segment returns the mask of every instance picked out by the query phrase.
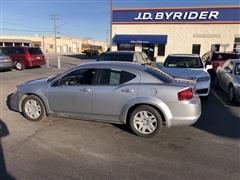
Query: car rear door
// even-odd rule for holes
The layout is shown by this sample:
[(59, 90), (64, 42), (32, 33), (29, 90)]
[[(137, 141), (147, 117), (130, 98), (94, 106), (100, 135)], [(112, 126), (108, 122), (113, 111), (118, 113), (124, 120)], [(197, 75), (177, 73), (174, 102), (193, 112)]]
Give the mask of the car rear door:
[(92, 109), (92, 113), (96, 115), (100, 118), (102, 117), (106, 121), (119, 121), (119, 117), (122, 109), (129, 101), (137, 96), (137, 92), (140, 79), (139, 75), (135, 73), (123, 70), (117, 69), (99, 69), (97, 77), (93, 90)]

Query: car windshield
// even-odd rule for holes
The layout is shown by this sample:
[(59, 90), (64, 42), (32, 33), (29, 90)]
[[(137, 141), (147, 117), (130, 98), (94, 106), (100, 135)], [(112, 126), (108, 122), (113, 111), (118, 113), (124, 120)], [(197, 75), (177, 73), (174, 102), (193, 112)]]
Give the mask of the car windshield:
[(133, 53), (117, 53), (119, 54), (115, 53), (110, 54), (112, 53), (106, 53), (105, 55), (104, 53), (102, 60), (105, 61), (124, 61), (133, 62)]
[(212, 61), (217, 61), (218, 60), (225, 61), (229, 59), (238, 59), (238, 55), (237, 54), (229, 53), (215, 53), (214, 55), (213, 53)]
[(240, 75), (240, 64), (239, 62), (236, 66), (236, 70), (235, 73), (236, 75)]
[(164, 67), (173, 68), (203, 68), (203, 64), (200, 58), (198, 57), (192, 57), (176, 56), (168, 56), (164, 64)]
[(166, 83), (170, 83), (172, 82), (174, 78), (165, 72), (164, 72), (161, 70), (156, 68), (150, 67), (146, 69), (145, 70), (145, 71), (153, 76), (158, 79)]
[(28, 50), (29, 54), (34, 55), (38, 55), (42, 54), (42, 51), (38, 48), (29, 48)]

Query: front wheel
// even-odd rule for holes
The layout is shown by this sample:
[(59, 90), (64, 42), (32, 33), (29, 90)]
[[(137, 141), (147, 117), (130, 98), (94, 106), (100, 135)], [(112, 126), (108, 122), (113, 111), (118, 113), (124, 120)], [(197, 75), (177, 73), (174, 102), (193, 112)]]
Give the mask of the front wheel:
[(30, 95), (25, 98), (22, 103), (22, 112), (25, 118), (26, 117), (28, 120), (33, 121), (38, 121), (43, 120), (46, 114), (44, 105), (40, 99), (38, 97)]
[(150, 106), (146, 105), (142, 105), (133, 110), (133, 111), (130, 116), (129, 123), (130, 127), (134, 134), (135, 134), (142, 137), (150, 137), (154, 135), (160, 131), (162, 127), (162, 118), (158, 111), (154, 108)]

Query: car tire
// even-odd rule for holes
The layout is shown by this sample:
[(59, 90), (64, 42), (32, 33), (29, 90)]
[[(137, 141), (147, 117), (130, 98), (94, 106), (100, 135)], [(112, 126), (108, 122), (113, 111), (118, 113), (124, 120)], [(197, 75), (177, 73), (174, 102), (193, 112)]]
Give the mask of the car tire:
[(25, 98), (22, 103), (22, 112), (24, 117), (31, 121), (35, 121), (36, 122), (44, 119), (46, 115), (46, 112), (45, 107), (42, 101), (38, 97), (31, 95)]
[(235, 102), (235, 90), (233, 86), (231, 85), (229, 88), (228, 95), (228, 99), (230, 103), (231, 101), (231, 103)]
[(141, 105), (132, 111), (132, 112), (129, 119), (129, 125), (133, 133), (137, 135), (137, 136), (146, 137), (151, 137), (155, 135), (161, 130), (162, 126), (162, 118), (159, 112), (154, 108), (150, 106), (146, 105)]
[(17, 70), (24, 70), (25, 67), (22, 61), (16, 61), (15, 66)]

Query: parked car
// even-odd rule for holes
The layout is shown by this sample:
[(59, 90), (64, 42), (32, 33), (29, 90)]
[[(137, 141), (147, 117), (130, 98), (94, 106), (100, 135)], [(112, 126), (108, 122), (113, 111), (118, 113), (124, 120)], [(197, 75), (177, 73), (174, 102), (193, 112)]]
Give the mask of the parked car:
[(220, 87), (222, 89), (227, 93), (228, 93), (229, 101), (232, 102), (236, 101), (240, 102), (240, 59), (236, 59), (232, 60), (228, 60), (221, 66), (217, 69), (215, 81), (215, 85), (216, 87)]
[(120, 61), (133, 62), (143, 64), (151, 64), (151, 62), (147, 55), (143, 52), (127, 51), (110, 51), (103, 53), (98, 60), (101, 61)]
[(15, 65), (15, 68), (18, 70), (22, 70), (26, 67), (36, 67), (41, 66), (46, 64), (45, 57), (40, 48), (28, 47), (0, 47), (1, 50), (5, 55), (10, 56)]
[(212, 66), (208, 64), (207, 69), (205, 69), (203, 65), (203, 64), (199, 55), (191, 54), (170, 54), (172, 55), (168, 55), (161, 69), (169, 74), (174, 77), (179, 77), (188, 79), (196, 81), (196, 91), (198, 95), (204, 97), (208, 97), (210, 91), (210, 87), (211, 81), (210, 76), (207, 70), (208, 69), (212, 68)]
[(214, 79), (216, 75), (216, 71), (218, 67), (224, 64), (226, 60), (231, 59), (237, 59), (239, 58), (237, 54), (238, 53), (232, 52), (212, 52), (210, 51), (206, 53), (202, 56), (202, 61), (204, 62), (205, 68), (208, 65), (212, 65), (213, 67), (213, 68), (208, 70), (209, 74), (211, 75), (212, 79)]
[(14, 66), (14, 64), (10, 57), (5, 55), (1, 52), (1, 49), (0, 52), (0, 70), (11, 70)]
[(21, 112), (28, 119), (32, 121), (38, 121), (42, 119), (47, 115), (51, 115), (94, 120), (103, 122), (129, 124), (132, 130), (136, 135), (143, 136), (151, 136), (157, 133), (164, 123), (168, 127), (182, 125), (190, 125), (197, 121), (201, 114), (201, 105), (199, 97), (195, 93), (195, 89), (193, 81), (185, 80), (176, 80), (167, 74), (158, 69), (148, 66), (134, 63), (118, 62), (97, 62), (83, 64), (72, 69), (60, 75), (31, 81), (25, 83), (17, 86), (17, 90), (11, 97), (10, 103), (12, 109)]

